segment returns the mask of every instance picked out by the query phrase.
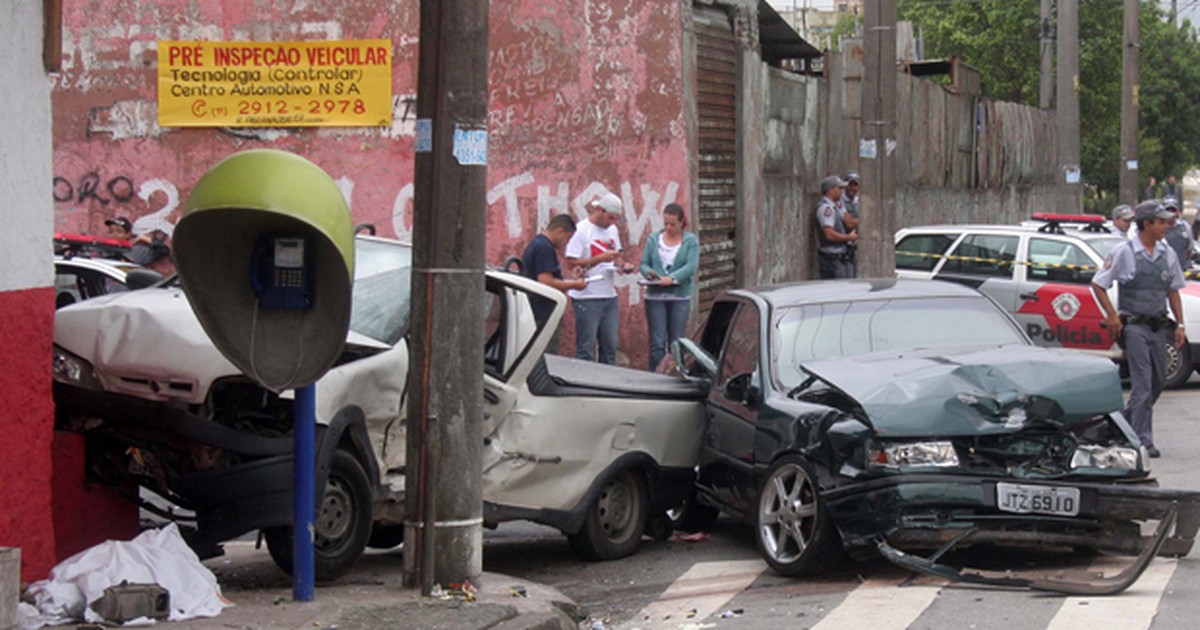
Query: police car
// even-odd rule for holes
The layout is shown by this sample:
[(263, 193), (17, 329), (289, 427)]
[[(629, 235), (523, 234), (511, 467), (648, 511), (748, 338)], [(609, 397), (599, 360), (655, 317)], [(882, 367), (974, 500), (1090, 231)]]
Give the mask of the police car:
[(126, 241), (80, 235), (54, 234), (54, 250), (56, 309), (98, 296), (151, 286), (164, 278), (158, 273), (123, 259), (123, 255), (129, 251)]
[[(1072, 348), (1105, 355), (1118, 362), (1123, 356), (1102, 325), (1103, 313), (1089, 290), (1092, 277), (1111, 251), (1126, 239), (1107, 230), (1104, 216), (1035, 214), (1034, 220), (1019, 226), (989, 225), (943, 225), (903, 228), (895, 234), (896, 276), (952, 281), (979, 289), (1013, 315), (1027, 335), (1040, 346)], [(1200, 370), (1200, 342), (1191, 338), (1188, 345), (1180, 349), (1168, 344), (1167, 388), (1177, 387), (1186, 382), (1193, 370)], [(1190, 282), (1181, 292), (1186, 328), (1200, 331), (1200, 283)], [(1116, 303), (1116, 287), (1109, 294)]]

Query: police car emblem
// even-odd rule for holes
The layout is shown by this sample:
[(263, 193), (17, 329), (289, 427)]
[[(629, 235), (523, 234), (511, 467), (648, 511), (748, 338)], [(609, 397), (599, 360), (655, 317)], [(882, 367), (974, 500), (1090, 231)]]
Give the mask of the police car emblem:
[(1077, 296), (1071, 293), (1062, 293), (1052, 300), (1052, 306), (1055, 313), (1061, 320), (1066, 321), (1073, 319), (1080, 309), (1081, 303)]

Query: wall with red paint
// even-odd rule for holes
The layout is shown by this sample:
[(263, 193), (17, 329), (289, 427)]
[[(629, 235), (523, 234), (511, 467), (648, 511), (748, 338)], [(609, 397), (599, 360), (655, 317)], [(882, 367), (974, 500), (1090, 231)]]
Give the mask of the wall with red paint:
[[(297, 152), (328, 170), (346, 195), (356, 222), (374, 222), (382, 235), (410, 239), (412, 222), (412, 180), (419, 2), (347, 0), (268, 3), (234, 0), (197, 3), (190, 0), (64, 0), (64, 64), (53, 93), (55, 227), (60, 231), (103, 233), (103, 220), (118, 215), (169, 230), (179, 219), (178, 209), (199, 176), (221, 158), (244, 149), (268, 147)], [(673, 201), (687, 206), (688, 145), (683, 117), (682, 40), (679, 2), (628, 0), (569, 0), (553, 3), (523, 0), (492, 3), (490, 11), (489, 168), (487, 260), (497, 264), (522, 250), (554, 213), (569, 212), (583, 218), (583, 203), (609, 190), (623, 198), (626, 219), (620, 233), (633, 263), (650, 232), (661, 227), (662, 208)], [(307, 129), (175, 129), (156, 126), (156, 41), (161, 40), (232, 40), (279, 41), (390, 38), (393, 44), (393, 124), (389, 128)], [(636, 276), (620, 278), (622, 324), (621, 361), (644, 364), (646, 333)], [(563, 347), (572, 342), (569, 321)]]
[[(4, 435), (5, 453), (0, 461), (0, 530), (0, 546), (20, 547), (22, 554), (22, 580), (28, 581), (43, 578), (56, 561), (51, 513), (51, 443), (53, 431), (53, 406), (50, 389), (51, 344), (54, 295), (52, 286), (0, 293), (0, 365), (4, 366), (0, 373), (0, 430)], [(51, 237), (48, 233), (43, 240), (49, 244)]]
[(54, 310), (51, 207), (46, 191), (51, 181), (50, 99), (48, 82), (42, 64), (42, 2), (38, 0), (14, 0), (0, 4), (0, 77), (0, 110), (6, 113), (5, 127), (0, 134), (0, 200), (0, 251), (5, 252), (5, 271), (0, 276), (0, 385), (0, 432), (4, 437), (4, 453), (0, 463), (0, 546), (21, 548), (21, 579), (27, 581), (43, 577), (56, 559), (51, 514), (51, 441), (53, 426), (53, 406), (50, 390), (51, 343)]

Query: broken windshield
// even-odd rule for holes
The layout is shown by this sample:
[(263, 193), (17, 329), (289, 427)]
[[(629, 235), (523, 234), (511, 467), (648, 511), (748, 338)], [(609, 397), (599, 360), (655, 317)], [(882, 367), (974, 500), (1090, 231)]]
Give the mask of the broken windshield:
[(1028, 343), (1007, 315), (982, 296), (833, 302), (780, 308), (776, 319), (773, 343), (775, 350), (777, 376), (782, 387), (789, 390), (808, 378), (800, 366), (805, 362), (910, 348), (935, 348), (964, 345), (999, 345)]

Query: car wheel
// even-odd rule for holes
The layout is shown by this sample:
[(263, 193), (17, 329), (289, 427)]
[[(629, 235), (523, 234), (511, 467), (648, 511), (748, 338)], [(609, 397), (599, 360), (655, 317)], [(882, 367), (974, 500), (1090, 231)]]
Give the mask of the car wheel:
[(757, 541), (762, 555), (772, 569), (785, 577), (819, 573), (829, 569), (842, 553), (840, 537), (819, 493), (816, 476), (811, 466), (804, 458), (797, 455), (785, 455), (772, 465), (760, 490), (756, 520)]
[(718, 509), (699, 503), (696, 491), (693, 488), (684, 504), (676, 509), (668, 511), (668, 515), (671, 519), (673, 529), (688, 533), (710, 531), (720, 514)]
[(585, 558), (595, 560), (607, 560), (625, 557), (635, 552), (645, 531), (648, 513), (648, 496), (645, 482), (641, 474), (633, 469), (624, 469), (607, 481), (594, 502), (589, 508), (583, 527), (577, 534), (568, 535), (568, 540), (575, 551)]
[[(371, 534), (372, 507), (369, 480), (358, 459), (345, 450), (338, 449), (334, 453), (325, 490), (316, 507), (317, 513), (314, 522), (314, 576), (316, 581), (327, 582), (339, 578), (351, 568), (363, 551)], [(292, 574), (292, 526), (266, 528), (263, 533), (272, 559), (285, 572)]]
[(1178, 388), (1185, 384), (1193, 372), (1189, 346), (1185, 344), (1181, 349), (1169, 341), (1166, 345), (1166, 374), (1164, 387), (1168, 389)]

